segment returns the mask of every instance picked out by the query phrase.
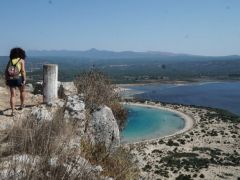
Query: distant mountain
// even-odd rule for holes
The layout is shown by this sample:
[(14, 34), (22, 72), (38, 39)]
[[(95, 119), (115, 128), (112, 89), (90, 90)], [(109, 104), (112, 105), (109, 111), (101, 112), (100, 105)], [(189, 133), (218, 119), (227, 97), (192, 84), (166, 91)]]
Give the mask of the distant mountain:
[(222, 56), (205, 56), (186, 54), (180, 54), (168, 52), (154, 51), (139, 52), (131, 51), (120, 51), (120, 52), (104, 50), (100, 50), (93, 48), (85, 51), (59, 50), (31, 50), (27, 51), (27, 55), (31, 57), (75, 57), (79, 58), (100, 59), (141, 59), (153, 59), (164, 60), (168, 59), (168, 60), (172, 59), (179, 60), (223, 60), (240, 59), (240, 55)]
[(173, 57), (174, 56), (191, 56), (193, 55), (183, 54), (179, 54), (168, 52), (150, 51), (144, 52), (124, 51), (119, 52), (104, 50), (99, 50), (92, 48), (92, 49), (84, 51), (80, 51), (60, 50), (30, 50), (27, 52), (28, 56), (45, 56), (50, 57), (48, 56), (55, 57), (80, 57), (85, 58), (104, 59), (116, 59), (125, 58), (123, 59), (130, 58), (155, 58), (169, 56)]

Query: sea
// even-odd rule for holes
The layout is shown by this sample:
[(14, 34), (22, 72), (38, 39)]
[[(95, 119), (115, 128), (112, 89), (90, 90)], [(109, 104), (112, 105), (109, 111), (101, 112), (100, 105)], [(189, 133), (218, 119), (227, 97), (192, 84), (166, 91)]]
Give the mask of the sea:
[(176, 103), (188, 105), (194, 105), (208, 107), (218, 108), (226, 110), (240, 116), (240, 81), (225, 81), (223, 82), (213, 81), (211, 82), (185, 83), (183, 84), (149, 84), (133, 86), (126, 87), (133, 92), (138, 92), (134, 96), (144, 99), (149, 100), (155, 100), (163, 102), (172, 103)]

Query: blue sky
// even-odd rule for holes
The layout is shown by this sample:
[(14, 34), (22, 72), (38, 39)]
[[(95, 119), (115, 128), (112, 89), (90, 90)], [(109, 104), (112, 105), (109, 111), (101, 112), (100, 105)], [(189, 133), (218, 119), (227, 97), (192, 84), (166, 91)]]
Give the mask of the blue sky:
[(179, 53), (184, 53), (204, 55), (227, 55), (236, 54), (240, 55), (240, 0), (37, 0), (1, 0), (0, 5), (0, 55), (8, 55), (9, 49), (15, 46), (20, 46), (26, 49), (43, 50), (63, 49), (72, 50), (84, 50), (92, 48), (120, 51), (126, 50), (141, 51), (163, 51)]

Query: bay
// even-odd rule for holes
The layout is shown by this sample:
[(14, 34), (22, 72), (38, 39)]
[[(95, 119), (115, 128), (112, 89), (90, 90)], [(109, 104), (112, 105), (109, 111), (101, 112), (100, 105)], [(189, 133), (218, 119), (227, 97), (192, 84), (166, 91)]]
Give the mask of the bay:
[(240, 81), (235, 81), (231, 82), (210, 82), (198, 83), (176, 84), (150, 84), (135, 86), (127, 87), (133, 91), (143, 92), (141, 94), (137, 94), (134, 96), (148, 100), (155, 100), (163, 102), (172, 103), (176, 103), (188, 105), (193, 105), (209, 107), (218, 108), (226, 110), (238, 115), (240, 115)]

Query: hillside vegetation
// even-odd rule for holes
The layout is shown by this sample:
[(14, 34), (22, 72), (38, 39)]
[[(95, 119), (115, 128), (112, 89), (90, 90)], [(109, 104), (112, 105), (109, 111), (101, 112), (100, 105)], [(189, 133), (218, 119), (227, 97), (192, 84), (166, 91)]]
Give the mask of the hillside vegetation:
[[(240, 60), (239, 56), (213, 57), (191, 56), (185, 56), (170, 56), (135, 58), (128, 58), (110, 59), (74, 57), (70, 56), (62, 57), (28, 57), (27, 62), (28, 75), (32, 77), (35, 81), (41, 79), (42, 67), (42, 63), (54, 63), (59, 65), (60, 73), (60, 81), (72, 81), (79, 73), (88, 70), (94, 66), (110, 76), (115, 83), (126, 83), (147, 82), (151, 80), (158, 81), (181, 80), (191, 81), (196, 80), (216, 79), (225, 80), (240, 80), (240, 75), (239, 71), (240, 67)], [(8, 60), (8, 57), (0, 57), (0, 70), (2, 72)], [(33, 71), (29, 72), (32, 65)]]

